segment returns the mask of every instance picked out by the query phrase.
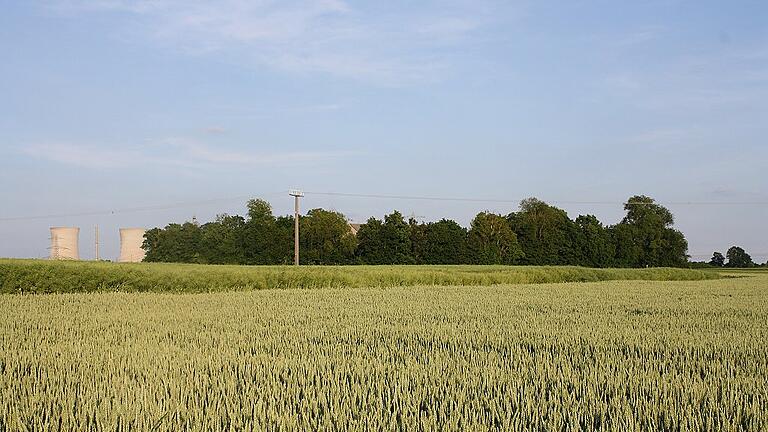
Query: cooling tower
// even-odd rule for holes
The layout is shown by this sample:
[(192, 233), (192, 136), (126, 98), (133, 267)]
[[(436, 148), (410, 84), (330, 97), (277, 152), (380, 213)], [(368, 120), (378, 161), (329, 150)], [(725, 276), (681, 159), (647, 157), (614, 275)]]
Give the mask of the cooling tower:
[(142, 261), (145, 255), (145, 251), (141, 247), (143, 243), (146, 230), (143, 228), (120, 228), (120, 238), (121, 244), (119, 262), (138, 262)]
[(51, 237), (50, 258), (56, 260), (79, 260), (78, 238), (80, 229), (76, 227), (50, 227)]

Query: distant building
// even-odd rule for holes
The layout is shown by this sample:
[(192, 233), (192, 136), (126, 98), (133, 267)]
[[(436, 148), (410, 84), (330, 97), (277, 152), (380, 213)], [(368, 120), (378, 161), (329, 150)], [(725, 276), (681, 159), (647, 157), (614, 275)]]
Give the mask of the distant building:
[(50, 259), (55, 260), (79, 260), (79, 234), (80, 228), (76, 227), (51, 227), (50, 230), (51, 236)]
[(354, 223), (348, 223), (349, 226), (352, 233), (352, 234), (356, 236), (362, 224)]
[(144, 235), (146, 231), (144, 228), (120, 228), (120, 239), (121, 243), (120, 248), (120, 256), (117, 262), (141, 262), (145, 256), (145, 252), (142, 246), (144, 239)]

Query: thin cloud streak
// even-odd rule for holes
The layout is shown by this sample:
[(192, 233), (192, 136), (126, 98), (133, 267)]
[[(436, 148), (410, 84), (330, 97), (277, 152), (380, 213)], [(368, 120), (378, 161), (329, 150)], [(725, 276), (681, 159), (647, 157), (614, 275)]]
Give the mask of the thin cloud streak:
[(276, 166), (298, 166), (330, 162), (353, 155), (355, 152), (333, 151), (253, 152), (235, 151), (226, 148), (210, 146), (200, 142), (183, 138), (167, 138), (147, 146), (139, 146), (132, 148), (120, 149), (65, 143), (48, 143), (28, 145), (20, 148), (20, 153), (33, 158), (68, 165), (91, 169), (116, 169), (150, 165), (201, 168), (223, 166), (263, 165)]
[(244, 63), (255, 66), (264, 66), (296, 74), (317, 73), (386, 85), (398, 86), (406, 83), (430, 81), (451, 63), (447, 55), (439, 58), (426, 58), (418, 54), (419, 47), (460, 44), (463, 38), (478, 28), (482, 20), (475, 16), (447, 15), (437, 17), (423, 13), (395, 22), (387, 19), (371, 17), (340, 0), (301, 0), (284, 2), (233, 0), (211, 3), (205, 1), (151, 0), (132, 2), (121, 0), (86, 1), (82, 0), (60, 0), (53, 2), (53, 9), (64, 15), (103, 13), (130, 14), (137, 25), (129, 30), (130, 37), (147, 38), (165, 46), (185, 52), (203, 55), (214, 53), (229, 55)]

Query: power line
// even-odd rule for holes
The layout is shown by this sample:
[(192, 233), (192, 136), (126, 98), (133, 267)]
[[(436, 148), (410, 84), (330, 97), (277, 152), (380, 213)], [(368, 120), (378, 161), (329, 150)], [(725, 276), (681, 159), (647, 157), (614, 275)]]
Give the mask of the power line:
[[(411, 200), (440, 201), (502, 203), (520, 203), (524, 199), (492, 199), (456, 197), (421, 196), (399, 195), (369, 194), (355, 193), (306, 191), (304, 194), (361, 198), (392, 199)], [(712, 201), (708, 202), (704, 201), (655, 201), (652, 203), (632, 203), (613, 201), (582, 201), (560, 200), (550, 200), (544, 202), (555, 204), (588, 205), (697, 205), (768, 205), (768, 201), (764, 202), (752, 201), (754, 202), (716, 202)]]
[[(0, 222), (76, 217), (97, 216), (153, 211), (158, 211), (246, 199), (256, 196), (271, 196), (280, 195), (285, 192), (273, 192), (265, 194), (254, 194), (175, 203), (169, 204), (144, 206), (83, 212), (50, 214), (8, 217), (0, 218)], [(306, 195), (332, 196), (358, 198), (389, 199), (427, 201), (484, 203), (519, 204), (523, 199), (476, 198), (415, 195), (399, 195), (332, 192), (306, 191)], [(550, 200), (546, 203), (565, 205), (649, 205), (657, 204), (664, 205), (738, 206), (745, 205), (768, 205), (768, 202), (752, 201), (733, 202), (679, 201), (659, 201), (652, 203), (631, 203), (615, 201)]]
[[(695, 257), (704, 257), (711, 256), (715, 251), (707, 253), (689, 253), (690, 256)], [(750, 254), (748, 255), (757, 256), (768, 256), (768, 252), (754, 252), (746, 251)]]
[(110, 215), (150, 211), (156, 211), (187, 207), (239, 200), (251, 198), (255, 196), (271, 196), (280, 194), (280, 192), (265, 194), (254, 194), (222, 198), (217, 198), (204, 200), (173, 203), (169, 204), (134, 207), (118, 209), (71, 213), (51, 214), (28, 216), (21, 216), (0, 218), (0, 222), (5, 222), (27, 220), (35, 220), (57, 218), (94, 216)]

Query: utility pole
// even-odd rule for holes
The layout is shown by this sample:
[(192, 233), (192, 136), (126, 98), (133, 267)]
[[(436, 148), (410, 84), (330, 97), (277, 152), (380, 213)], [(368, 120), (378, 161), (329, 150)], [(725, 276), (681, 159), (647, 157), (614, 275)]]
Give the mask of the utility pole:
[(100, 257), (99, 256), (99, 230), (98, 225), (95, 225), (95, 260), (99, 262)]
[(294, 225), (294, 265), (297, 266), (299, 265), (299, 198), (304, 196), (303, 191), (294, 189), (289, 191), (289, 195), (294, 197), (295, 202)]

